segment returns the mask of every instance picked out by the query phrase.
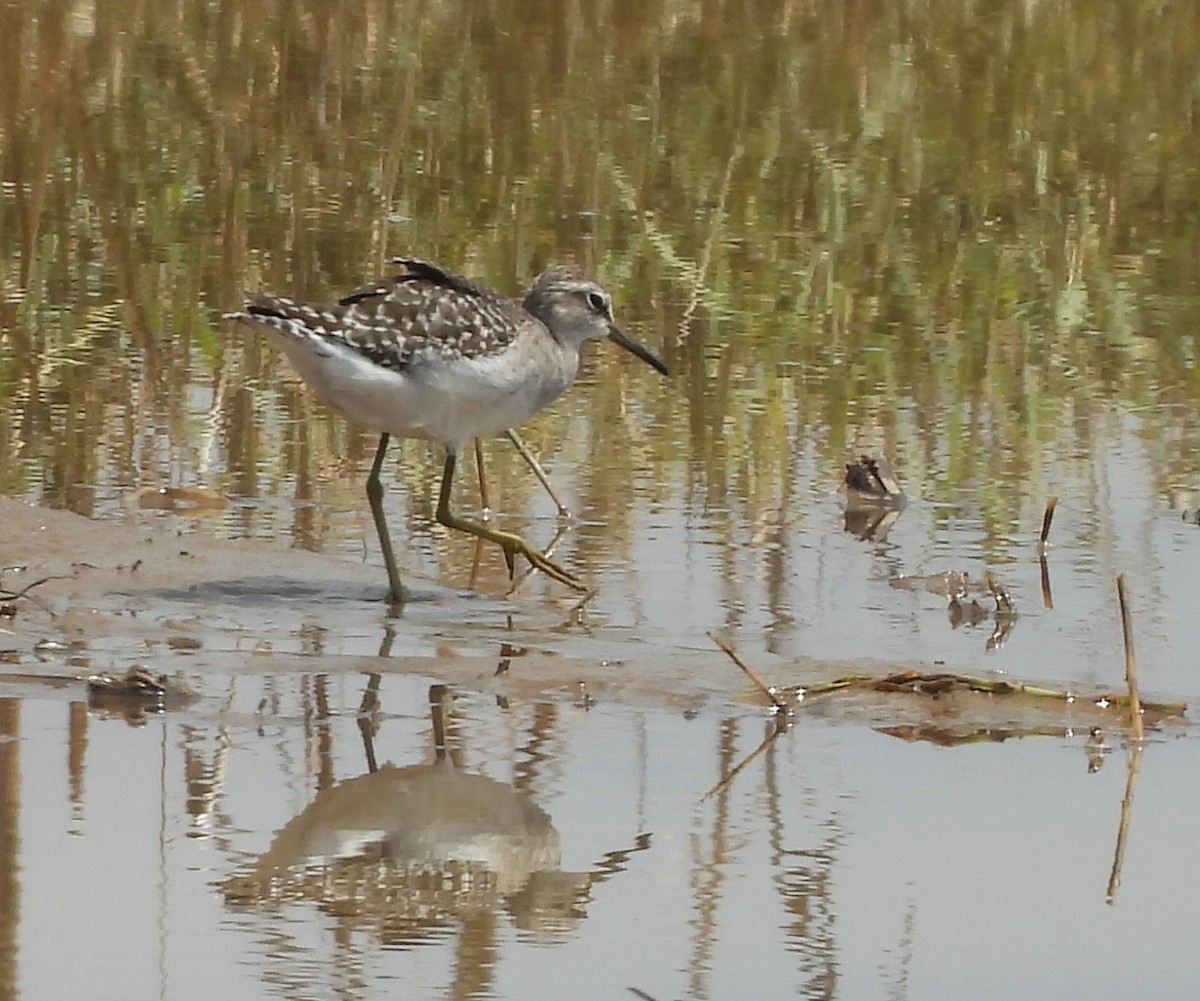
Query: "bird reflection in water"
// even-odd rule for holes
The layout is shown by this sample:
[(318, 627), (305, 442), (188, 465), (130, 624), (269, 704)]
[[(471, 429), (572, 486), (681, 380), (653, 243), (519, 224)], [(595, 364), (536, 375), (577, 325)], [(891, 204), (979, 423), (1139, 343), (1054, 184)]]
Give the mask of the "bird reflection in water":
[(261, 912), (308, 900), (350, 929), (369, 929), (385, 944), (412, 944), (443, 937), (457, 925), (465, 935), (489, 937), (497, 913), (506, 910), (517, 927), (553, 938), (570, 930), (584, 916), (591, 885), (612, 873), (573, 873), (560, 870), (560, 838), (548, 815), (530, 798), (509, 785), (461, 769), (446, 746), (445, 709), (451, 697), (445, 685), (433, 685), (429, 693), (436, 756), (432, 763), (403, 767), (387, 764), (375, 768), (371, 728), (362, 728), (371, 771), (318, 792), (312, 803), (279, 831), (268, 849), (247, 868), (227, 878), (222, 888), (230, 907)]

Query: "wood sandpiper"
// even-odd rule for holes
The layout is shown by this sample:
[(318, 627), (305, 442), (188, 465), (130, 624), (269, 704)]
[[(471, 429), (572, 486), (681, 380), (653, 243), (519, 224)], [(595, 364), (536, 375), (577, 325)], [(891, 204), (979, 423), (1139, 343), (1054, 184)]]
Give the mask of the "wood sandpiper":
[(608, 338), (666, 376), (666, 364), (616, 326), (608, 291), (572, 267), (552, 266), (537, 277), (520, 302), (426, 261), (401, 257), (402, 274), (361, 288), (332, 305), (316, 305), (264, 294), (252, 295), (245, 310), (226, 317), (267, 333), (320, 398), (349, 419), (382, 433), (365, 487), (389, 578), (388, 600), (397, 605), (406, 600), (384, 516), (380, 471), (390, 436), (427, 439), (441, 444), (446, 452), (436, 517), (440, 524), (501, 545), (511, 574), (518, 552), (551, 577), (581, 591), (584, 585), (519, 536), (461, 517), (450, 510), (451, 485), (459, 452), (471, 439), (509, 431), (559, 397), (576, 379), (581, 345), (586, 340)]

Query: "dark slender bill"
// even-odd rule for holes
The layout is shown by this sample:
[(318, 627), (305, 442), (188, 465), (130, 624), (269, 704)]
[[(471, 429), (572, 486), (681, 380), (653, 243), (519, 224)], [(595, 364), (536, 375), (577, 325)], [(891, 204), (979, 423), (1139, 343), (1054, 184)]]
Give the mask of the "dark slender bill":
[(649, 365), (664, 376), (669, 376), (669, 371), (666, 365), (648, 349), (627, 335), (613, 324), (609, 329), (609, 339), (624, 349), (628, 351)]

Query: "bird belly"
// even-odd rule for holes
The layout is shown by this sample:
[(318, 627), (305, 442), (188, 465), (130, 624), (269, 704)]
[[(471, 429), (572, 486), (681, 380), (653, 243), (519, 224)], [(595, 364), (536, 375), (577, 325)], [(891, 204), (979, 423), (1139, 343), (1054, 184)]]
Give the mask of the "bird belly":
[(533, 375), (519, 371), (502, 355), (469, 360), (439, 357), (415, 362), (400, 370), (381, 367), (356, 351), (328, 342), (315, 349), (312, 344), (276, 334), (274, 339), (282, 347), (296, 371), (324, 402), (355, 423), (400, 437), (430, 439), (456, 451), (473, 437), (497, 434), (518, 425), (559, 396), (571, 380), (551, 368)]

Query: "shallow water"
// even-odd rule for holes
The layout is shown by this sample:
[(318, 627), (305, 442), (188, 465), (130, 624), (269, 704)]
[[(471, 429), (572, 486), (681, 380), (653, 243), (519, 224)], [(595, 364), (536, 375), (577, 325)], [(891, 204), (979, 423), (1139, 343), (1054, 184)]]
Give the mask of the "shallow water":
[[(1000, 4), (985, 11), (939, 2), (877, 8), (791, 2), (544, 6), (116, 3), (14, 4), (0, 15), (0, 884), (0, 997), (605, 997), (831, 997), (1194, 996), (1200, 815), (1189, 792), (1200, 750), (1187, 717), (1157, 721), (1135, 755), (1118, 711), (1093, 706), (1094, 693), (1125, 690), (1115, 577), (1128, 580), (1143, 695), (1196, 703), (1195, 505), (1197, 139), (1190, 112), (1200, 27), (1191, 5)], [(400, 253), (428, 256), (514, 294), (547, 262), (573, 259), (612, 288), (619, 320), (672, 365), (669, 381), (602, 345), (589, 353), (578, 386), (522, 429), (575, 515), (563, 522), (503, 439), (486, 444), (494, 521), (546, 546), (596, 591), (587, 601), (536, 575), (511, 593), (501, 557), (434, 524), (440, 456), (416, 442), (395, 446), (385, 469), (387, 513), (414, 602), (393, 615), (362, 486), (376, 441), (316, 403), (269, 347), (219, 321), (251, 288), (328, 299), (381, 272)], [(729, 642), (770, 685), (793, 686), (912, 668), (1033, 682), (1075, 694), (1075, 701), (848, 693), (807, 698), (782, 728), (712, 636)], [(903, 514), (865, 539), (847, 531), (841, 472), (863, 451), (887, 455), (911, 496)], [(944, 596), (893, 579), (951, 571), (998, 576), (1018, 610), (1003, 630), (985, 592), (979, 623), (954, 625)], [(90, 703), (83, 677), (142, 664), (188, 692), (161, 714)], [(1035, 543), (1047, 497), (1060, 498), (1043, 567)], [(463, 460), (455, 504), (479, 509), (473, 464)]]

